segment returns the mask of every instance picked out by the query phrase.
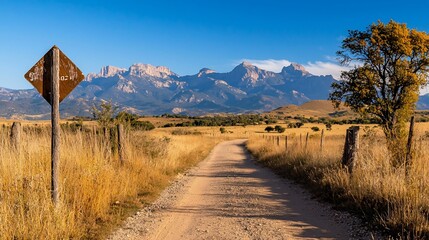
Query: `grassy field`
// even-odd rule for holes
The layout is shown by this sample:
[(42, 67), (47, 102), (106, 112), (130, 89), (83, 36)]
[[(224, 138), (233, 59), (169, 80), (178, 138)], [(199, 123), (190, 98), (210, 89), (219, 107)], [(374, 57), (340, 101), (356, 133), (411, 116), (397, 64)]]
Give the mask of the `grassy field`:
[(183, 171), (204, 158), (219, 140), (210, 136), (196, 135), (173, 135), (167, 132), (157, 131), (148, 132), (132, 131), (128, 133), (125, 164), (121, 165), (111, 143), (100, 134), (94, 134), (91, 130), (79, 131), (63, 130), (61, 137), (61, 156), (60, 183), (61, 204), (55, 208), (50, 199), (50, 130), (41, 123), (36, 126), (28, 123), (23, 126), (20, 148), (16, 149), (10, 145), (8, 127), (1, 128), (0, 143), (0, 239), (61, 239), (102, 238), (130, 212), (153, 200), (177, 173)]
[[(126, 161), (124, 165), (120, 164), (112, 142), (99, 133), (93, 134), (94, 122), (84, 122), (84, 131), (63, 130), (61, 138), (61, 205), (55, 209), (50, 200), (50, 134), (48, 122), (24, 122), (20, 149), (10, 146), (9, 131), (10, 121), (2, 121), (0, 128), (0, 216), (0, 235), (2, 239), (102, 238), (130, 214), (153, 200), (175, 175), (194, 165), (205, 157), (216, 143), (228, 139), (249, 138), (248, 148), (262, 163), (285, 176), (294, 178), (312, 187), (315, 193), (344, 207), (363, 214), (386, 229), (403, 235), (422, 236), (429, 232), (428, 216), (429, 212), (429, 179), (426, 175), (429, 163), (425, 147), (429, 142), (429, 124), (417, 123), (416, 130), (415, 156), (409, 181), (405, 181), (404, 170), (391, 168), (380, 128), (373, 125), (361, 125), (361, 147), (357, 169), (351, 178), (341, 167), (340, 163), (345, 131), (351, 125), (333, 125), (331, 132), (325, 130), (324, 147), (320, 149), (321, 132), (310, 130), (315, 126), (324, 129), (322, 124), (306, 124), (300, 128), (288, 129), (283, 133), (264, 132), (266, 125), (224, 127), (227, 133), (221, 134), (218, 127), (158, 128), (151, 131), (130, 131), (127, 136)], [(309, 144), (305, 150), (305, 137), (309, 133)], [(285, 149), (284, 136), (288, 136), (288, 150)], [(273, 139), (278, 136), (281, 140), (279, 147)], [(273, 124), (270, 126), (280, 125), (286, 128), (286, 124)], [(152, 121), (161, 121), (155, 117)]]
[(393, 168), (390, 163), (388, 151), (380, 128), (373, 126), (361, 126), (360, 137), (360, 149), (358, 155), (358, 162), (353, 174), (349, 175), (346, 170), (342, 168), (340, 163), (344, 144), (345, 129), (350, 126), (334, 126), (333, 131), (327, 131), (323, 148), (320, 147), (320, 135), (314, 133), (310, 135), (310, 139), (305, 149), (305, 143), (301, 143), (299, 135), (304, 129), (289, 131), (288, 147), (286, 151), (283, 137), (279, 147), (272, 140), (258, 136), (251, 137), (248, 143), (248, 148), (259, 161), (284, 176), (298, 181), (311, 188), (316, 195), (333, 202), (339, 207), (359, 213), (396, 239), (426, 239), (429, 235), (429, 178), (427, 174), (429, 167), (429, 153), (426, 147), (429, 143), (429, 125), (425, 123), (418, 123), (416, 127), (416, 136), (413, 148), (414, 156), (409, 177), (406, 181), (404, 167)]

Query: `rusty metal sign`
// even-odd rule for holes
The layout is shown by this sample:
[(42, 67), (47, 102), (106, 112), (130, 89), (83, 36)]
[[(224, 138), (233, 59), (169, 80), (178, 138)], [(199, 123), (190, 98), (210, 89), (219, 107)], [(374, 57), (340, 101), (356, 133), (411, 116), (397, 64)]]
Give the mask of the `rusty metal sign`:
[[(27, 73), (24, 76), (38, 91), (45, 99), (49, 103), (51, 104), (51, 98), (52, 76), (51, 78), (52, 71), (51, 71), (53, 63), (53, 50), (57, 46), (53, 46)], [(60, 82), (59, 91), (60, 89), (59, 100), (60, 102), (85, 78), (83, 74), (75, 64), (59, 49), (59, 78)]]

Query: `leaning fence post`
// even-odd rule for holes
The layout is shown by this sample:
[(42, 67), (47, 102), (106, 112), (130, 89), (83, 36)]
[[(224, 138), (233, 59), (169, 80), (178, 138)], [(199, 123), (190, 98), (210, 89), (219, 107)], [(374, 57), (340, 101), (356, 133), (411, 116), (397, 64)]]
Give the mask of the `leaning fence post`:
[(357, 154), (359, 147), (359, 128), (358, 126), (354, 126), (347, 129), (343, 155), (342, 160), (342, 165), (347, 168), (348, 172), (352, 173), (357, 161)]
[(414, 123), (415, 119), (413, 115), (411, 118), (409, 132), (407, 146), (405, 164), (405, 172), (406, 176), (408, 176), (411, 163), (412, 159), (412, 145), (414, 129)]
[(118, 134), (117, 133), (118, 141), (118, 149), (119, 159), (122, 165), (124, 162), (124, 143), (124, 128), (122, 124), (118, 124), (117, 126)]
[(322, 129), (320, 143), (320, 150), (322, 151), (323, 150), (324, 136), (324, 129)]
[(13, 122), (11, 129), (10, 138), (12, 147), (18, 150), (20, 146), (21, 128), (21, 123), (19, 122)]

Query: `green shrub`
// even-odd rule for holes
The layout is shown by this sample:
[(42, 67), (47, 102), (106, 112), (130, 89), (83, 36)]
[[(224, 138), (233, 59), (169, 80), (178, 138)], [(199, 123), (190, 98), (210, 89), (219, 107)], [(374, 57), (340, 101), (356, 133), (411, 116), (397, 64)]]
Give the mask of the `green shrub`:
[(131, 123), (131, 127), (136, 130), (142, 130), (147, 131), (155, 129), (155, 127), (151, 122), (147, 121), (136, 121)]
[(272, 126), (267, 126), (265, 129), (265, 131), (269, 132), (268, 133), (275, 130)]
[(225, 128), (223, 127), (222, 127), (219, 129), (222, 134), (226, 133), (227, 132)]
[(283, 133), (285, 130), (285, 128), (279, 125), (276, 125), (274, 128), (274, 130), (278, 132), (279, 133)]

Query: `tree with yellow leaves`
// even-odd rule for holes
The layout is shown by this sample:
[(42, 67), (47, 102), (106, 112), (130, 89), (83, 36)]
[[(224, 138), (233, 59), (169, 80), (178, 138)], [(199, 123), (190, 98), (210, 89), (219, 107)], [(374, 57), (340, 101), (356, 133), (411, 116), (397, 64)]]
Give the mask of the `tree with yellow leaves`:
[(341, 50), (337, 52), (342, 64), (349, 65), (354, 63), (353, 69), (342, 73), (341, 80), (332, 84), (333, 91), (329, 97), (337, 108), (342, 101), (355, 111), (363, 115), (371, 115), (378, 118), (384, 131), (392, 157), (393, 163), (397, 165), (403, 163), (406, 143), (406, 123), (414, 112), (420, 88), (427, 84), (429, 67), (429, 37), (427, 33), (407, 28), (406, 24), (397, 23), (392, 20), (387, 24), (380, 22), (371, 25), (364, 31), (355, 30), (349, 31), (349, 35), (342, 43)]

